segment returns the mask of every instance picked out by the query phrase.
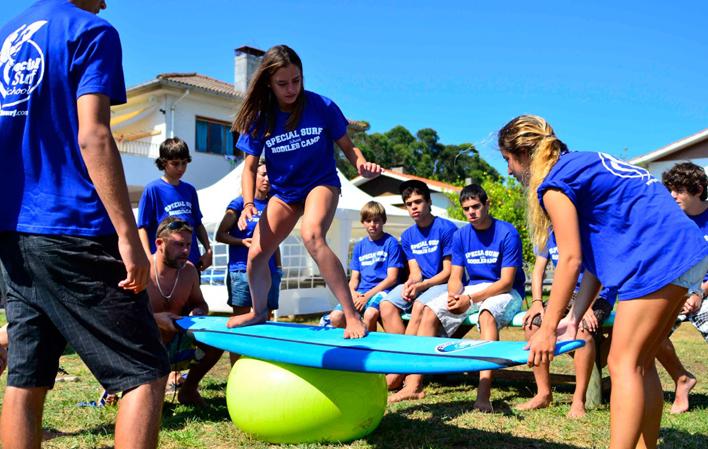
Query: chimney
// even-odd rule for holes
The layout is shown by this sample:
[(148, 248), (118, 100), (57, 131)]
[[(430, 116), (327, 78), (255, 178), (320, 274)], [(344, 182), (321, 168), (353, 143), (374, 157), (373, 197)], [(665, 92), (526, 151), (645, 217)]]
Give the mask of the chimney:
[(237, 93), (245, 94), (252, 78), (260, 64), (265, 52), (259, 49), (246, 46), (242, 46), (242, 47), (235, 49), (235, 56), (234, 67), (235, 81), (234, 86)]

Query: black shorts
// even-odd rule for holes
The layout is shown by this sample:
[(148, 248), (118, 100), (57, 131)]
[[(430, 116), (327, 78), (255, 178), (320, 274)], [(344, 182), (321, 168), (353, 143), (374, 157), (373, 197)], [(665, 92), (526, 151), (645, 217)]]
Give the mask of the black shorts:
[(169, 371), (168, 358), (150, 308), (146, 292), (134, 295), (117, 286), (127, 275), (119, 254), (117, 236), (87, 238), (67, 236), (37, 235), (5, 232), (0, 234), (0, 258), (7, 287), (8, 299), (6, 308), (9, 338), (8, 385), (16, 387), (53, 387), (58, 368), (59, 359), (68, 343), (78, 354), (104, 388), (112, 393), (128, 390), (166, 375)]

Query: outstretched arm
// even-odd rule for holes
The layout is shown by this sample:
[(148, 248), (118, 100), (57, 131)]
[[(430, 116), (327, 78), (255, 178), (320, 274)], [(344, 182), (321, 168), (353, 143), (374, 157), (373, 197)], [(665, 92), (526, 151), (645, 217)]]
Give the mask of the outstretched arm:
[(341, 148), (345, 155), (352, 165), (356, 168), (359, 175), (367, 178), (371, 178), (379, 174), (383, 173), (383, 168), (378, 165), (378, 164), (366, 161), (360, 149), (354, 146), (353, 143), (347, 134), (344, 134), (341, 138), (336, 141), (337, 145)]

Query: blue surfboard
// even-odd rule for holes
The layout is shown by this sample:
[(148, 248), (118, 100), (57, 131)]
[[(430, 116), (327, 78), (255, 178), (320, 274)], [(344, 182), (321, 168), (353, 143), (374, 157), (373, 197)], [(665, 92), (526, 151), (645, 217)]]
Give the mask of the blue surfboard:
[[(503, 368), (526, 363), (528, 359), (528, 351), (524, 350), (525, 342), (504, 341), (498, 342), (476, 340), (410, 336), (373, 332), (362, 339), (343, 339), (343, 329), (288, 323), (267, 323), (230, 329), (226, 327), (227, 317), (198, 316), (180, 318), (176, 323), (185, 330), (192, 331), (197, 341), (213, 347), (259, 359), (325, 369), (378, 373), (413, 373), (428, 374), (477, 371)], [(566, 353), (583, 346), (584, 342), (580, 340), (559, 342), (556, 347), (556, 354)]]

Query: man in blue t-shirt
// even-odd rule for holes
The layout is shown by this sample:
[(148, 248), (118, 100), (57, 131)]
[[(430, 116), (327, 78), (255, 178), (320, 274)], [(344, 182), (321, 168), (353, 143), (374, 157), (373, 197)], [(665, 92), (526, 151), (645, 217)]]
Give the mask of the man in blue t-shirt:
[[(662, 181), (678, 204), (688, 217), (695, 222), (704, 234), (708, 243), (708, 177), (703, 168), (690, 162), (677, 164), (662, 175)], [(695, 376), (686, 369), (680, 361), (670, 340), (668, 337), (660, 347), (656, 357), (671, 376), (676, 385), (675, 392), (675, 399), (671, 409), (671, 413), (681, 413), (689, 410), (689, 394), (697, 382)], [(702, 293), (689, 295), (678, 318), (679, 322), (690, 321), (700, 333), (704, 340), (708, 343), (708, 300), (705, 299), (708, 294), (708, 273), (705, 274), (701, 287)]]
[[(522, 249), (520, 236), (514, 226), (509, 223), (495, 219), (489, 213), (489, 204), (486, 192), (478, 185), (472, 184), (465, 187), (460, 194), (460, 204), (469, 223), (454, 234), (452, 248), (452, 268), (447, 287), (447, 291), (425, 304), (417, 336), (453, 335), (470, 313), (479, 312), (478, 323), (482, 340), (499, 340), (499, 328), (506, 326), (520, 309), (524, 291), (525, 277), (522, 267)], [(422, 390), (422, 375), (411, 375), (406, 378), (403, 388), (389, 399), (390, 402), (421, 398), (424, 394)], [(473, 408), (486, 412), (493, 411), (490, 400), (492, 371), (481, 371), (478, 395)]]
[[(383, 227), (387, 219), (384, 207), (378, 202), (370, 201), (361, 208), (361, 222), (367, 232), (368, 236), (363, 238), (354, 246), (350, 263), (351, 275), (349, 286), (355, 307), (359, 313), (363, 315), (363, 321), (369, 331), (376, 331), (379, 317), (380, 300), (397, 284), (399, 271), (403, 266), (403, 255), (398, 241), (389, 234), (384, 232)], [(342, 308), (339, 304), (328, 316), (332, 326), (344, 328), (346, 323)]]
[[(433, 215), (431, 195), (427, 184), (419, 180), (409, 180), (400, 184), (399, 188), (405, 207), (415, 223), (401, 234), (401, 245), (407, 260), (409, 275), (405, 283), (399, 285), (383, 298), (380, 304), (381, 321), (385, 331), (391, 333), (417, 335), (424, 304), (447, 291), (447, 282), (451, 271), (452, 238), (457, 228), (451, 221)], [(389, 389), (398, 389), (402, 384), (405, 376), (397, 374), (387, 375), (387, 382)], [(401, 318), (401, 312), (410, 312), (410, 318), (407, 327)]]
[(95, 15), (107, 6), (102, 0), (40, 0), (0, 28), (0, 136), (0, 189), (5, 197), (0, 213), (0, 258), (9, 293), (6, 308), (9, 342), (8, 375), (0, 426), (3, 447), (40, 447), (42, 435), (41, 420), (46, 392), (53, 387), (61, 354), (69, 343), (109, 393), (124, 392), (115, 428), (115, 447), (150, 448), (157, 445), (165, 383), (170, 366), (145, 291), (148, 279), (149, 264), (139, 240), (120, 159), (110, 128), (110, 105), (126, 102), (119, 35), (109, 23)]

